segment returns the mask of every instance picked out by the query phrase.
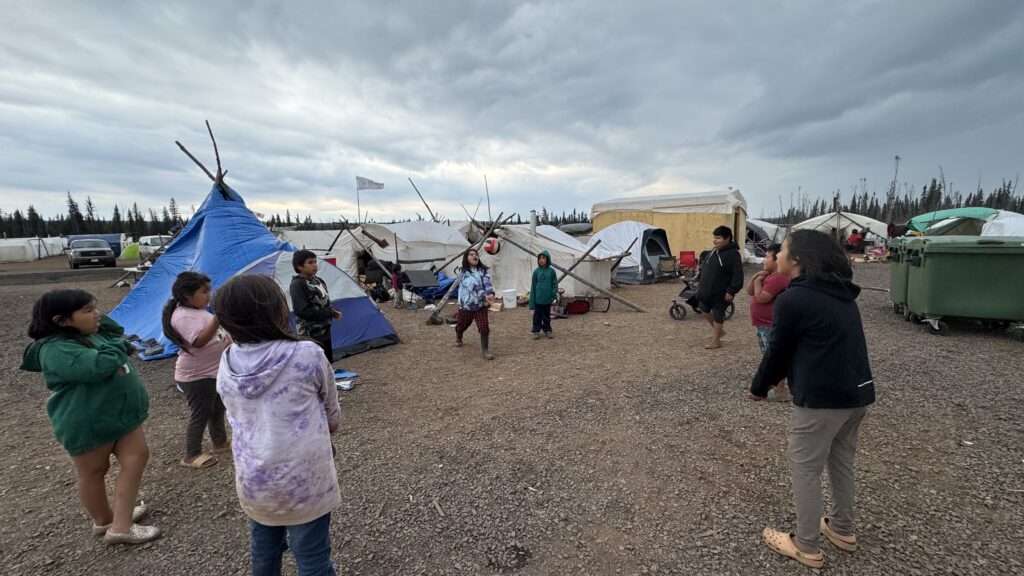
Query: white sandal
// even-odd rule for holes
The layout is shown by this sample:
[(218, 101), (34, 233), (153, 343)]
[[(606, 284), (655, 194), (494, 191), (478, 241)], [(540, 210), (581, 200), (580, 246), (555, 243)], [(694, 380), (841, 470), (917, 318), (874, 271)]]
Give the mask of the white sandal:
[[(132, 519), (133, 523), (139, 522), (141, 520), (147, 515), (149, 511), (144, 501), (140, 501), (139, 505), (135, 506), (133, 510)], [(99, 525), (93, 524), (92, 531), (93, 536), (100, 537), (106, 534), (112, 523), (110, 523), (103, 525)]]
[(133, 523), (128, 532), (123, 534), (119, 534), (108, 531), (103, 537), (102, 542), (107, 545), (122, 544), (127, 544), (132, 545), (145, 543), (153, 540), (159, 537), (161, 533), (160, 529), (154, 526), (147, 526)]

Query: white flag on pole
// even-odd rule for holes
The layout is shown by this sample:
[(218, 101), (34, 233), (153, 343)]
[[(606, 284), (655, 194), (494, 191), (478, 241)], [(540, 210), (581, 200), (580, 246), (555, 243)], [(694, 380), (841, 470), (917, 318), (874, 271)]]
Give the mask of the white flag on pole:
[(366, 189), (375, 190), (383, 189), (384, 185), (381, 183), (375, 182), (369, 179), (357, 176), (356, 179), (356, 185), (357, 191)]

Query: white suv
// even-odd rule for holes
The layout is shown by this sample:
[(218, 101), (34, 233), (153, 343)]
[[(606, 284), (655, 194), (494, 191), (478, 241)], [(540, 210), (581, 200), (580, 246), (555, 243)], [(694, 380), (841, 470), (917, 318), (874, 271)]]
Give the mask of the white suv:
[(171, 240), (172, 236), (157, 235), (155, 236), (142, 236), (139, 240), (139, 249), (140, 259), (144, 260), (147, 259), (162, 246), (166, 244)]

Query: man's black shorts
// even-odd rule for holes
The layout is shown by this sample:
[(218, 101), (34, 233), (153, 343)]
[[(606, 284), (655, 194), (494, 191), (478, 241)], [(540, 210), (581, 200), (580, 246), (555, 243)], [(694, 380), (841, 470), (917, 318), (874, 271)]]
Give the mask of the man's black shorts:
[(723, 300), (712, 303), (708, 303), (704, 301), (698, 301), (698, 312), (706, 314), (711, 313), (713, 322), (720, 324), (724, 324), (726, 317), (726, 311), (729, 304)]

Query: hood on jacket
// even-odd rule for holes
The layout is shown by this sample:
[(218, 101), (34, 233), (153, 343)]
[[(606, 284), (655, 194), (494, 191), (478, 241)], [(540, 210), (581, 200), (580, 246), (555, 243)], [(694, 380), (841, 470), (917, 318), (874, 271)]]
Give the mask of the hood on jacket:
[(859, 295), (862, 289), (850, 280), (811, 280), (805, 274), (791, 280), (789, 288), (803, 287), (823, 293), (843, 301), (854, 301)]
[(27, 347), (23, 354), (23, 361), (19, 369), (31, 372), (42, 372), (42, 368), (40, 356), (40, 352), (43, 344), (49, 339), (47, 338), (32, 341)]
[(247, 399), (258, 398), (270, 388), (281, 372), (288, 364), (291, 357), (297, 349), (290, 341), (276, 340), (252, 344), (243, 344), (235, 343), (224, 352), (223, 362), (233, 381), (238, 382), (238, 392)]
[(538, 253), (537, 260), (538, 258), (538, 264), (540, 267), (540, 256), (544, 256), (546, 258), (547, 264), (543, 265), (546, 267), (551, 265), (551, 257), (549, 252), (545, 249)]

